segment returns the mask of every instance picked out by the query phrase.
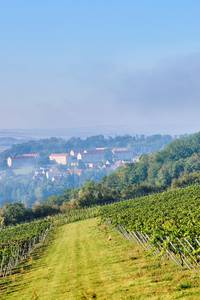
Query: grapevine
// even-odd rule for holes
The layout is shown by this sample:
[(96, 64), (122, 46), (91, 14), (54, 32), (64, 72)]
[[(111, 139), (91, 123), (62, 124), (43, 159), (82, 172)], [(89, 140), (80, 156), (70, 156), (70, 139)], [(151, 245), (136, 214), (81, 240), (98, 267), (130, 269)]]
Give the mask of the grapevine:
[(193, 186), (183, 189), (179, 189), (127, 201), (125, 201), (103, 207), (102, 206), (101, 212), (103, 221), (108, 221), (116, 227), (122, 226), (122, 227), (128, 234), (135, 233), (144, 237), (146, 237), (148, 244), (155, 248), (159, 249), (160, 252), (171, 254), (177, 259), (178, 258), (182, 265), (187, 265), (190, 267), (195, 264), (200, 266), (200, 244), (199, 240), (200, 234), (200, 186)]
[(4, 228), (0, 230), (0, 276), (5, 276), (11, 273), (13, 269), (22, 261), (28, 257), (28, 256), (37, 244), (43, 242), (52, 226), (52, 221), (47, 219), (38, 221), (34, 221), (29, 223), (20, 224), (16, 226), (12, 226)]

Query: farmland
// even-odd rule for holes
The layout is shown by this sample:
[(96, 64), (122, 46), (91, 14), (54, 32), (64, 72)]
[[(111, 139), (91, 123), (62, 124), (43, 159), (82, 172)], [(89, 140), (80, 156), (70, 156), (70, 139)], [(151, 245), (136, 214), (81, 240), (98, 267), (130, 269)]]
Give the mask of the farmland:
[(168, 261), (156, 259), (154, 257), (145, 255), (142, 249), (122, 238), (116, 231), (105, 225), (100, 225), (98, 219), (91, 219), (68, 224), (58, 227), (55, 238), (50, 241), (48, 246), (41, 253), (40, 250), (20, 268), (20, 272), (1, 280), (1, 291), (2, 299), (11, 300), (13, 299), (18, 300), (40, 299), (44, 300), (81, 299), (145, 299), (199, 299), (200, 293), (200, 288), (198, 287), (199, 275), (197, 272), (179, 269), (175, 265)]
[(172, 255), (175, 260), (182, 265), (185, 264), (188, 268), (192, 268), (195, 263), (199, 268), (200, 254), (200, 222), (199, 218), (200, 212), (200, 187), (197, 185), (183, 189), (179, 189), (140, 198), (115, 204), (102, 208), (102, 216), (103, 222), (109, 221), (115, 227), (123, 226), (126, 231), (135, 235), (141, 235), (144, 239), (148, 239), (148, 243), (149, 243), (162, 253)]
[[(199, 299), (200, 295), (199, 280), (199, 249), (200, 223), (199, 219), (200, 205), (200, 186), (192, 186), (184, 189), (179, 189), (132, 200), (115, 203), (104, 206), (85, 209), (73, 209), (64, 214), (28, 223), (5, 227), (0, 234), (2, 275), (0, 282), (0, 295), (7, 300), (17, 299), (24, 300), (40, 299), (44, 300), (83, 299)], [(134, 233), (143, 237), (141, 241), (146, 243), (146, 252), (141, 246), (136, 243), (138, 239), (132, 239)], [(148, 235), (149, 239), (145, 240)]]
[(93, 208), (85, 209), (69, 210), (67, 213), (53, 217), (50, 217), (36, 221), (31, 221), (33, 222), (19, 224), (15, 226), (10, 226), (1, 228), (0, 233), (0, 276), (6, 276), (16, 271), (19, 264), (31, 255), (35, 248), (42, 245), (49, 233), (55, 227), (65, 224), (97, 216), (99, 214), (99, 210), (98, 206)]
[(5, 228), (0, 231), (0, 275), (5, 276), (11, 273), (13, 268), (17, 266), (20, 262), (27, 258), (36, 245), (44, 241), (52, 225), (52, 222), (48, 220), (40, 220), (42, 221), (37, 221), (25, 224), (18, 225)]

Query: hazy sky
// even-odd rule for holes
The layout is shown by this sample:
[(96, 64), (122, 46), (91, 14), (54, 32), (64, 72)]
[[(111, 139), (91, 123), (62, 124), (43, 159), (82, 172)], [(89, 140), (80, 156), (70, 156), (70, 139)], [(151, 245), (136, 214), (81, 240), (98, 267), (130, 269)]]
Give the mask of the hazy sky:
[(200, 125), (200, 0), (169, 0), (165, 1), (155, 0), (62, 0), (29, 0), (8, 0), (0, 2), (0, 128), (68, 128), (91, 127), (104, 128), (108, 126), (119, 128), (124, 126), (135, 132), (153, 133), (158, 132), (181, 133), (199, 131)]

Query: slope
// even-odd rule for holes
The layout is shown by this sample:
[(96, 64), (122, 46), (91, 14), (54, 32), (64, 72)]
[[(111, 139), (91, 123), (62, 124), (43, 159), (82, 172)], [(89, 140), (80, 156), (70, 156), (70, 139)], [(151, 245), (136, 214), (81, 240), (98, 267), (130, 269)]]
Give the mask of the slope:
[(160, 262), (151, 257), (147, 257), (141, 249), (125, 240), (116, 232), (103, 225), (98, 225), (98, 219), (92, 219), (66, 225), (59, 227), (55, 238), (50, 244), (43, 254), (37, 259), (30, 260), (27, 267), (21, 268), (21, 273), (12, 276), (6, 279), (1, 279), (1, 299), (10, 300), (29, 300), (33, 299), (37, 300), (90, 299), (155, 299), (199, 299), (200, 295), (200, 287), (198, 287), (199, 274), (191, 271), (177, 270), (177, 267), (167, 262)]

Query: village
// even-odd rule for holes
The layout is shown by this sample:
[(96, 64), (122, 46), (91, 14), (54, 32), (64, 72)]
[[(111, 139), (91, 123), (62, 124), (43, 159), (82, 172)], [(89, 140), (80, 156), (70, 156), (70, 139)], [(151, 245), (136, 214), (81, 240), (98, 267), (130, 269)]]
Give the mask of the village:
[(78, 177), (84, 176), (86, 174), (93, 174), (93, 176), (99, 174), (107, 175), (121, 166), (128, 163), (132, 163), (138, 160), (139, 158), (134, 152), (133, 150), (126, 148), (113, 148), (111, 149), (103, 147), (98, 148), (90, 149), (80, 151), (72, 150), (68, 152), (64, 153), (51, 153), (45, 161), (41, 159), (41, 155), (38, 153), (26, 153), (12, 157), (11, 156), (7, 157), (7, 168), (13, 171), (14, 174), (19, 175), (32, 174), (34, 180), (46, 179), (52, 182), (60, 181), (60, 179), (66, 178), (70, 175)]
[(119, 168), (129, 164), (129, 165), (139, 161), (141, 156), (161, 149), (174, 138), (168, 135), (138, 136), (130, 136), (130, 135), (111, 137), (105, 137), (101, 135), (84, 138), (77, 138), (73, 137), (68, 140), (54, 137), (46, 139), (27, 140), (18, 144), (6, 145), (7, 149), (0, 153), (0, 203), (14, 202), (18, 201), (24, 203), (27, 207), (36, 203), (40, 203), (52, 195), (57, 195), (61, 194), (66, 190), (81, 188), (88, 181), (98, 182), (105, 178)]

